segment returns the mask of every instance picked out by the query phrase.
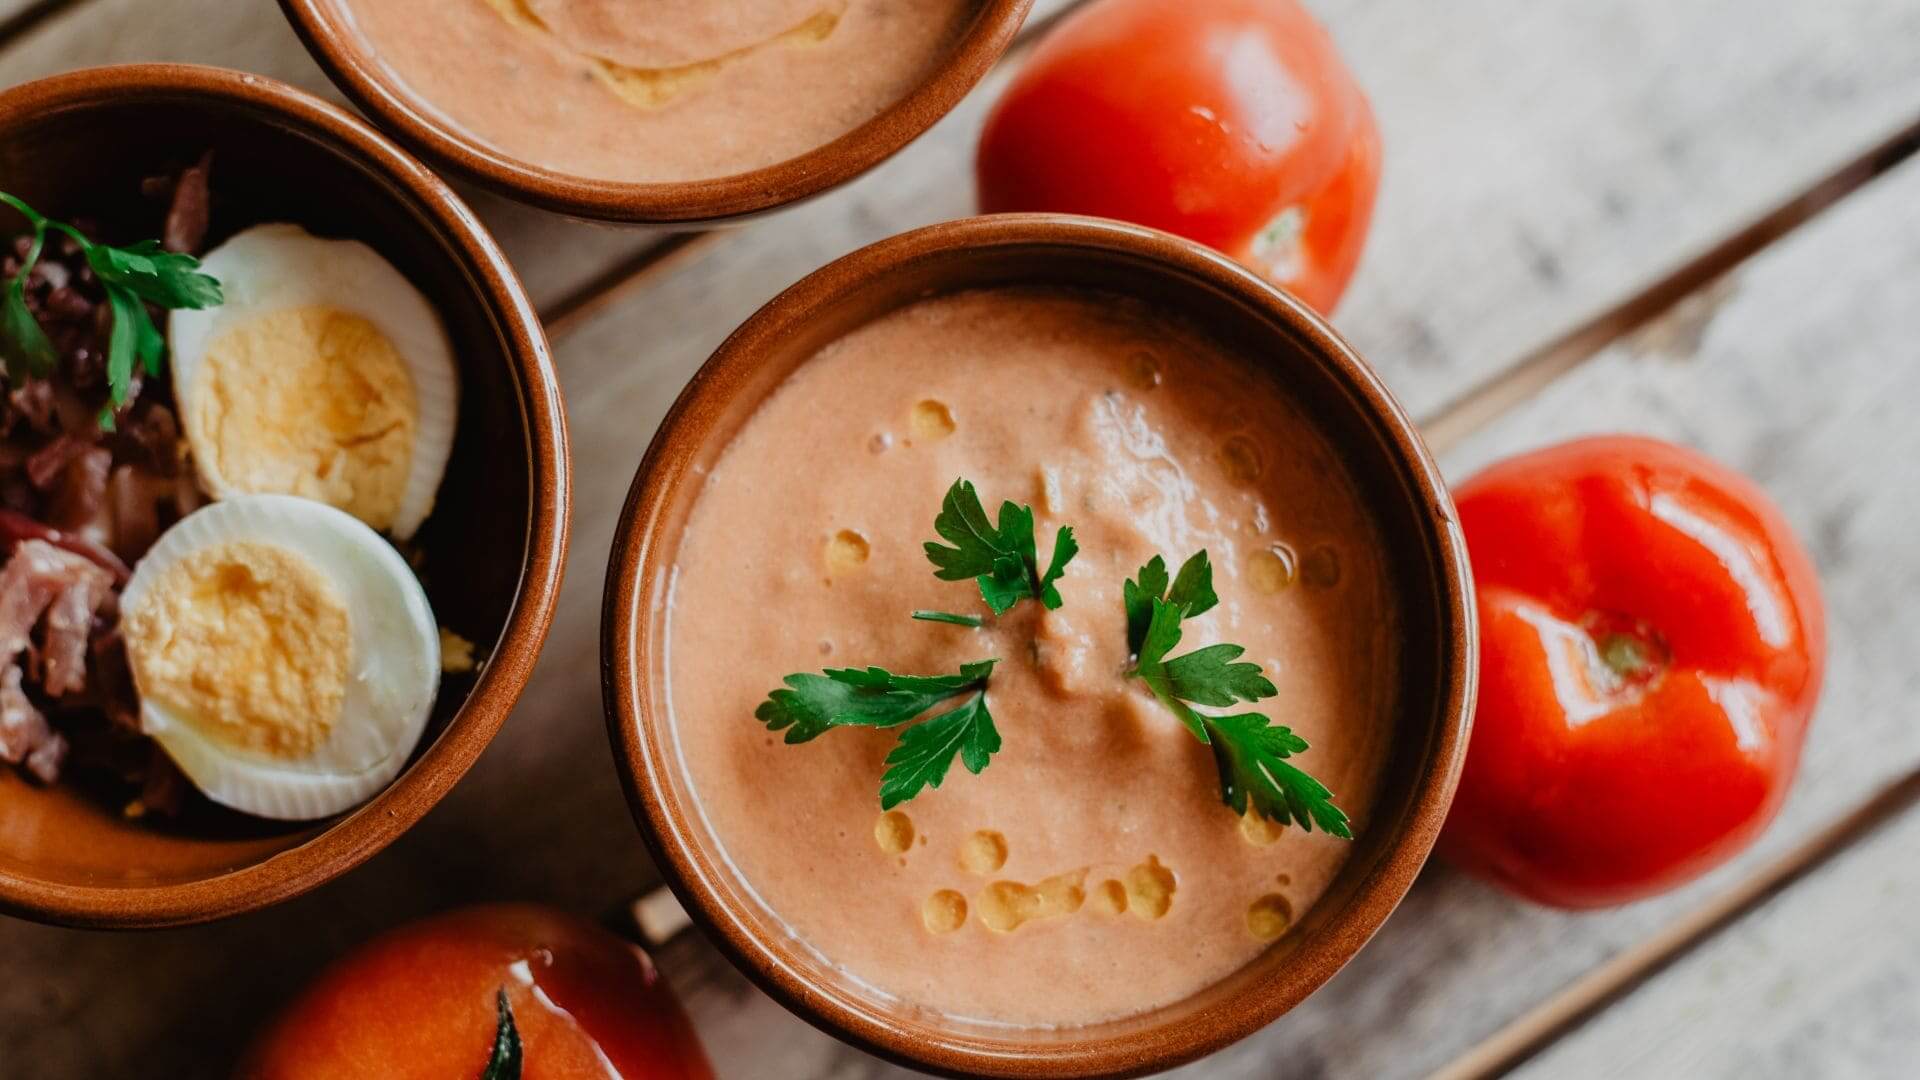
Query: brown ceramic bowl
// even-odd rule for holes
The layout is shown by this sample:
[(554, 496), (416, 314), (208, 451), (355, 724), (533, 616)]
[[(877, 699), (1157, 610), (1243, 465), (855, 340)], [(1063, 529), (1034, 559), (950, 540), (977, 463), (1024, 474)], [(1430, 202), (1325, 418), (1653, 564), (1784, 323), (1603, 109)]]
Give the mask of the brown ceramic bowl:
[(776, 165), (736, 175), (684, 182), (642, 183), (594, 179), (563, 173), (504, 154), (447, 120), (378, 61), (337, 0), (279, 0), (312, 55), (344, 93), (405, 145), (444, 168), (510, 198), (577, 218), (632, 224), (661, 225), (720, 222), (760, 214), (810, 198), (854, 179), (896, 153), (942, 118), (976, 85), (1009, 44), (1027, 16), (1034, 0), (980, 0), (978, 12), (940, 67), (912, 91), (874, 117), (831, 142)]
[[(456, 444), (434, 513), (417, 536), (428, 594), (441, 623), (475, 642), (487, 662), (479, 676), (448, 676), (414, 760), (382, 794), (345, 816), (311, 823), (272, 823), (200, 803), (174, 822), (124, 820), (119, 803), (67, 780), (45, 788), (0, 765), (0, 910), (46, 921), (88, 926), (133, 927), (192, 923), (259, 908), (305, 892), (362, 863), (421, 817), (467, 770), (504, 721), (532, 668), (554, 610), (566, 544), (569, 462), (561, 398), (540, 324), (509, 265), (470, 211), (439, 179), (355, 117), (289, 87), (252, 74), (191, 66), (143, 65), (79, 71), (0, 92), (0, 171), (6, 189), (51, 216), (131, 217), (126, 227), (156, 230), (160, 211), (140, 201), (139, 180), (213, 151), (213, 241), (260, 221), (294, 221), (322, 235), (352, 236), (376, 247), (435, 302), (454, 341), (463, 391)], [(21, 224), (8, 212), (3, 224), (9, 234)]]
[[(633, 812), (665, 875), (689, 911), (746, 973), (795, 1012), (836, 1035), (897, 1061), (949, 1074), (1018, 1077), (1122, 1076), (1162, 1069), (1219, 1049), (1278, 1018), (1331, 977), (1366, 942), (1401, 899), (1426, 858), (1447, 810), (1466, 747), (1477, 656), (1469, 567), (1450, 497), (1411, 422), (1368, 367), (1317, 315), (1237, 264), (1188, 241), (1116, 222), (1048, 215), (1020, 215), (953, 222), (909, 233), (858, 251), (813, 274), (769, 303), (722, 345), (680, 396), (640, 465), (612, 552), (604, 614), (603, 665), (610, 734)], [(930, 294), (973, 287), (1036, 283), (1090, 286), (1131, 294), (1190, 315), (1251, 358), (1247, 377), (1278, 379), (1342, 453), (1394, 550), (1388, 563), (1405, 610), (1397, 727), (1378, 802), (1335, 884), (1287, 936), (1241, 972), (1187, 1000), (1127, 1020), (1055, 1031), (995, 1029), (916, 1014), (865, 990), (792, 942), (718, 854), (675, 759), (661, 680), (664, 591), (685, 523), (710, 467), (761, 401), (820, 347), (885, 312)]]

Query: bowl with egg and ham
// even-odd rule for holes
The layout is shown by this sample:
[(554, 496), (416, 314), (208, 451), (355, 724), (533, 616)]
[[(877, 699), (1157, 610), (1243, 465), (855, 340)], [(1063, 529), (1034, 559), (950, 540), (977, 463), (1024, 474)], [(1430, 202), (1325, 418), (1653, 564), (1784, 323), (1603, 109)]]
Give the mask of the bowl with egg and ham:
[(176, 64), (80, 70), (0, 92), (0, 216), (9, 237), (0, 307), (0, 546), (0, 911), (70, 925), (133, 927), (201, 922), (286, 900), (353, 868), (407, 829), (457, 781), (499, 728), (529, 674), (553, 611), (566, 541), (567, 459), (562, 405), (539, 322), (499, 250), (451, 189), (362, 122), (299, 91), (256, 75)]
[(864, 1048), (918, 1068), (962, 1076), (1123, 1076), (1168, 1068), (1240, 1039), (1290, 1009), (1351, 959), (1401, 899), (1434, 843), (1461, 764), (1477, 668), (1469, 571), (1450, 499), (1413, 425), (1367, 366), (1316, 314), (1236, 264), (1188, 241), (1114, 221), (1021, 214), (948, 223), (895, 237), (829, 264), (768, 304), (722, 345), (680, 396), (639, 467), (611, 554), (602, 637), (608, 727), (637, 824), (685, 907), (740, 968), (800, 1016)]
[(282, 7), (315, 58), (345, 94), (398, 139), (430, 161), (511, 198), (579, 218), (658, 226), (735, 220), (794, 204), (846, 183), (900, 150), (954, 108), (1006, 49), (1032, 7), (1032, 0), (474, 0), (281, 0)]

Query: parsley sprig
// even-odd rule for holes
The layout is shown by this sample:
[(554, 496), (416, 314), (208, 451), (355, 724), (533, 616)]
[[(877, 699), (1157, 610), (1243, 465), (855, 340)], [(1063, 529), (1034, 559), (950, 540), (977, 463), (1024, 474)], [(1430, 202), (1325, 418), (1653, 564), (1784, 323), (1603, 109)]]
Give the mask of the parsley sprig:
[(25, 288), (31, 271), (43, 252), (49, 231), (63, 234), (77, 243), (105, 294), (113, 316), (109, 339), (107, 371), (110, 404), (101, 412), (101, 426), (111, 429), (115, 410), (127, 404), (136, 360), (150, 378), (159, 376), (166, 343), (145, 306), (149, 303), (164, 309), (204, 309), (224, 302), (220, 282), (199, 270), (200, 262), (190, 255), (166, 251), (158, 240), (146, 240), (125, 248), (96, 243), (70, 224), (48, 219), (16, 197), (0, 191), (0, 202), (23, 215), (32, 230), (31, 244), (18, 274), (6, 284), (0, 303), (0, 359), (4, 359), (7, 377), (16, 383), (27, 377), (44, 378), (51, 376), (58, 352), (25, 303)]
[(974, 578), (986, 603), (998, 616), (1023, 599), (1038, 599), (1047, 609), (1058, 609), (1063, 601), (1055, 585), (1079, 550), (1071, 528), (1063, 525), (1056, 534), (1051, 560), (1043, 572), (1037, 557), (1033, 508), (1007, 501), (1001, 505), (997, 522), (990, 522), (973, 484), (961, 478), (948, 489), (934, 529), (948, 544), (930, 541), (922, 545), (940, 580), (956, 581)]
[[(836, 727), (901, 728), (897, 744), (886, 759), (880, 790), (882, 809), (890, 809), (945, 781), (955, 756), (977, 776), (1003, 745), (987, 703), (987, 689), (997, 658), (966, 664), (954, 675), (899, 675), (880, 667), (829, 669), (819, 674), (794, 673), (757, 708), (754, 715), (772, 731), (784, 731), (787, 744), (805, 743)], [(958, 478), (946, 493), (934, 530), (949, 543), (928, 542), (923, 546), (940, 579), (950, 581), (975, 579), (984, 600), (995, 615), (1003, 614), (1022, 599), (1034, 599), (1055, 610), (1063, 603), (1056, 584), (1078, 551), (1070, 526), (1057, 531), (1050, 564), (1042, 571), (1036, 551), (1033, 508), (1004, 501), (996, 522), (990, 522), (973, 484)], [(917, 620), (978, 628), (985, 623), (979, 616), (921, 610), (910, 613)], [(958, 706), (916, 723), (909, 723), (953, 698), (965, 698)]]
[[(1241, 815), (1251, 809), (1272, 820), (1351, 839), (1349, 821), (1325, 786), (1286, 760), (1309, 749), (1305, 740), (1259, 713), (1215, 714), (1194, 707), (1221, 708), (1273, 698), (1278, 691), (1239, 645), (1222, 643), (1170, 656), (1183, 637), (1182, 623), (1218, 606), (1210, 562), (1203, 549), (1170, 576), (1165, 561), (1157, 555), (1122, 588), (1131, 670), (1201, 743), (1211, 747), (1218, 768), (1223, 802)], [(880, 786), (881, 806), (887, 811), (944, 782), (956, 757), (975, 775), (983, 771), (1003, 744), (987, 705), (988, 686), (998, 659), (970, 662), (951, 675), (900, 675), (877, 666), (788, 675), (755, 711), (756, 718), (791, 744), (805, 743), (839, 727), (900, 729)], [(986, 603), (999, 616), (1025, 598), (1055, 610), (1063, 604), (1056, 583), (1079, 550), (1070, 527), (1059, 528), (1050, 562), (1043, 572), (1038, 561), (1032, 508), (1005, 501), (991, 523), (972, 484), (962, 478), (949, 488), (934, 528), (947, 543), (929, 542), (923, 546), (942, 581), (975, 580)], [(984, 622), (976, 616), (921, 610), (912, 618), (977, 628)], [(956, 698), (959, 705), (927, 716)]]
[(1137, 659), (1129, 674), (1140, 679), (1198, 740), (1212, 748), (1219, 775), (1223, 802), (1242, 815), (1250, 803), (1258, 814), (1282, 825), (1293, 821), (1309, 832), (1316, 825), (1333, 836), (1351, 839), (1349, 820), (1323, 784), (1286, 760), (1310, 748), (1304, 739), (1259, 713), (1217, 714), (1199, 712), (1195, 705), (1222, 708), (1241, 702), (1252, 703), (1276, 696), (1277, 690), (1256, 664), (1240, 660), (1246, 649), (1234, 644), (1215, 644), (1174, 657), (1167, 656), (1183, 639), (1182, 622), (1208, 611), (1218, 603), (1205, 550), (1189, 558), (1169, 585), (1165, 562), (1157, 555), (1122, 587), (1130, 644)]
[(793, 674), (756, 709), (755, 716), (772, 731), (785, 731), (786, 744), (805, 743), (837, 727), (895, 728), (956, 697), (967, 698), (959, 706), (904, 729), (887, 759), (880, 790), (882, 809), (889, 809), (944, 781), (956, 753), (970, 772), (979, 774), (1002, 745), (986, 702), (986, 690), (996, 659), (963, 664), (958, 674), (930, 676), (898, 675), (879, 667), (829, 669), (820, 674)]

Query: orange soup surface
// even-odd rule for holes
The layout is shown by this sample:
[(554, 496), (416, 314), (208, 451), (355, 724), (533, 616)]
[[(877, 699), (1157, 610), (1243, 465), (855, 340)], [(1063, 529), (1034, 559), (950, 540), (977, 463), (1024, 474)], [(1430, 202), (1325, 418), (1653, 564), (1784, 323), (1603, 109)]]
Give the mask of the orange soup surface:
[[(1127, 671), (1130, 665), (1121, 584), (1157, 553), (1174, 566), (1202, 548), (1210, 554), (1220, 606), (1187, 622), (1179, 652), (1221, 641), (1242, 644), (1280, 691), (1256, 707), (1312, 744), (1295, 762), (1327, 784), (1362, 833), (1388, 747), (1396, 617), (1377, 530), (1340, 459), (1296, 402), (1198, 329), (1115, 295), (1008, 287), (929, 298), (880, 317), (822, 349), (761, 404), (713, 467), (681, 539), (668, 597), (666, 657), (674, 746), (705, 821), (748, 887), (803, 945), (877, 992), (953, 1017), (1021, 1026), (1079, 1025), (1126, 1016), (1179, 1000), (1226, 977), (1270, 947), (1320, 898), (1350, 853), (1348, 841), (1240, 817), (1224, 804), (1212, 755)], [(943, 784), (883, 815), (876, 792), (896, 732), (845, 727), (793, 746), (755, 720), (754, 710), (787, 673), (875, 664), (898, 673), (943, 673), (998, 657), (986, 697), (1004, 746), (979, 776), (954, 763)], [(1004, 498), (1034, 506), (1043, 564), (1058, 525), (1074, 527), (1081, 550), (1059, 583), (1059, 610), (1026, 600), (979, 629), (909, 620), (915, 608), (987, 614), (973, 582), (940, 582), (922, 549), (948, 486), (959, 476), (973, 481), (991, 514)]]
[(510, 157), (565, 174), (612, 181), (665, 182), (718, 178), (769, 166), (819, 148), (864, 123), (911, 92), (936, 70), (980, 9), (977, 0), (339, 0), (377, 58), (432, 111)]

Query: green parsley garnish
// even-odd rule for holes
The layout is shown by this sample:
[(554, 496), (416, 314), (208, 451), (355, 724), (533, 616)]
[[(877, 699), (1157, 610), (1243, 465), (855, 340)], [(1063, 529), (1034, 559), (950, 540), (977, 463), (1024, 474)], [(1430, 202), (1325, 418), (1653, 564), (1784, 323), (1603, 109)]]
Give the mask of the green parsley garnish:
[(923, 547), (940, 580), (954, 581), (974, 578), (986, 603), (998, 616), (1023, 599), (1036, 598), (1048, 609), (1058, 609), (1063, 603), (1055, 584), (1078, 551), (1071, 527), (1061, 527), (1057, 532), (1049, 566), (1042, 572), (1037, 555), (1032, 508), (1007, 501), (1001, 505), (997, 523), (990, 523), (972, 483), (960, 478), (947, 491), (934, 529), (950, 546), (929, 540)]
[[(1213, 749), (1224, 802), (1237, 813), (1256, 812), (1274, 821), (1351, 839), (1348, 818), (1322, 784), (1285, 760), (1308, 749), (1306, 741), (1257, 712), (1226, 715), (1199, 712), (1195, 705), (1217, 708), (1274, 697), (1278, 691), (1237, 644), (1217, 644), (1169, 658), (1182, 636), (1181, 621), (1204, 614), (1218, 604), (1207, 554), (1203, 549), (1171, 576), (1158, 555), (1122, 586), (1128, 645), (1135, 662), (1126, 675), (1141, 679), (1201, 743)], [(943, 783), (956, 755), (974, 775), (983, 771), (1003, 744), (987, 705), (987, 689), (997, 658), (968, 663), (953, 675), (899, 675), (877, 666), (792, 674), (755, 711), (756, 718), (791, 744), (805, 743), (837, 727), (901, 728), (896, 745), (887, 757), (879, 795), (885, 811)], [(928, 542), (923, 547), (942, 581), (974, 580), (995, 615), (1030, 597), (1053, 610), (1063, 603), (1055, 584), (1078, 551), (1070, 526), (1058, 529), (1050, 565), (1042, 572), (1035, 547), (1033, 510), (1008, 501), (991, 524), (972, 484), (961, 478), (947, 492), (934, 528), (949, 543)], [(916, 609), (913, 619), (979, 628), (985, 621), (977, 616)], [(956, 697), (961, 703), (927, 719), (926, 714)]]
[(829, 669), (820, 674), (795, 674), (785, 677), (785, 688), (772, 691), (754, 715), (772, 731), (785, 731), (785, 743), (803, 744), (836, 727), (892, 728), (905, 724), (953, 697), (967, 696), (958, 707), (901, 730), (897, 747), (887, 756), (880, 792), (882, 809), (889, 809), (916, 796), (923, 788), (941, 786), (956, 753), (970, 772), (979, 774), (1002, 743), (986, 704), (986, 690), (996, 659), (964, 664), (957, 675), (925, 676), (897, 675), (877, 666), (863, 669)]
[(1224, 803), (1244, 815), (1250, 802), (1256, 812), (1277, 823), (1295, 822), (1309, 832), (1316, 825), (1334, 836), (1351, 839), (1348, 819), (1323, 784), (1285, 760), (1309, 748), (1303, 739), (1259, 713), (1223, 715), (1200, 712), (1192, 706), (1224, 707), (1274, 697), (1278, 692), (1256, 664), (1239, 660), (1246, 650), (1234, 644), (1218, 644), (1168, 658), (1182, 638), (1181, 622), (1209, 610), (1218, 603), (1205, 551), (1190, 557), (1169, 585), (1165, 563), (1158, 555), (1122, 586), (1130, 644), (1137, 658), (1130, 674), (1145, 682), (1158, 700), (1174, 713), (1194, 736), (1213, 750)]
[(496, 1001), (497, 1020), (495, 1039), (490, 1057), (478, 1080), (519, 1080), (522, 1072), (522, 1046), (505, 990), (497, 990)]
[(916, 620), (949, 624), (977, 628), (984, 626), (984, 619), (978, 616), (959, 614), (934, 610), (914, 610), (910, 617)]
[(6, 284), (0, 304), (0, 358), (5, 360), (7, 378), (17, 383), (27, 377), (45, 378), (51, 375), (58, 353), (25, 303), (25, 285), (42, 252), (50, 229), (75, 240), (104, 291), (113, 316), (109, 340), (107, 371), (110, 403), (100, 416), (101, 426), (111, 429), (114, 412), (127, 403), (136, 360), (150, 378), (159, 376), (166, 343), (147, 310), (148, 302), (163, 309), (204, 309), (224, 302), (219, 281), (199, 271), (200, 261), (189, 255), (164, 250), (158, 240), (147, 240), (123, 249), (93, 242), (71, 225), (45, 218), (16, 197), (0, 191), (0, 202), (24, 216), (32, 230), (31, 246), (18, 274)]

